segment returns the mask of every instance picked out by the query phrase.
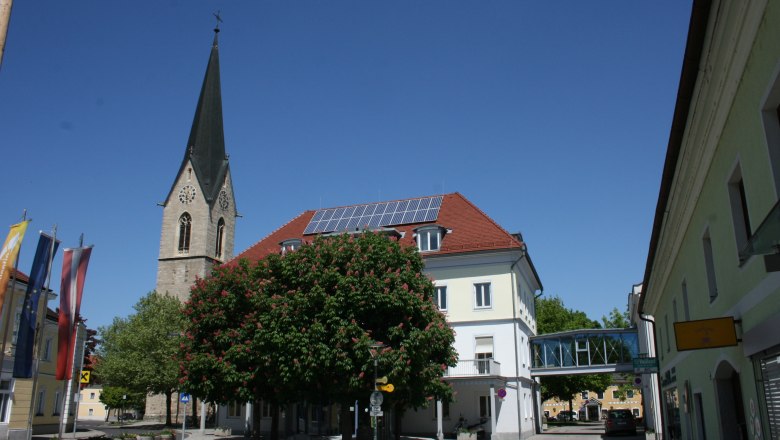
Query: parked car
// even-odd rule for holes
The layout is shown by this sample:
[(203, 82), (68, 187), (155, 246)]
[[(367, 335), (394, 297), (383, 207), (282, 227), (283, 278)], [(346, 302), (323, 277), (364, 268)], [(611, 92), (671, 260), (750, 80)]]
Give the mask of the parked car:
[(557, 415), (556, 420), (559, 421), (578, 421), (578, 415), (576, 412), (572, 411), (568, 411), (564, 410), (566, 411), (562, 411)]
[(637, 430), (636, 428), (637, 424), (635, 419), (631, 411), (627, 409), (612, 409), (607, 412), (607, 416), (605, 422), (605, 435), (611, 435), (617, 433), (627, 433), (635, 435)]

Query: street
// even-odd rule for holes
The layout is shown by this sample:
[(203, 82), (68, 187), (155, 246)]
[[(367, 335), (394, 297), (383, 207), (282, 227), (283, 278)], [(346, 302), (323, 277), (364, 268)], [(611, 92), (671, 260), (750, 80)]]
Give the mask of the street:
[[(531, 437), (532, 440), (556, 439), (589, 440), (605, 438), (612, 439), (643, 440), (647, 438), (644, 432), (640, 429), (636, 435), (622, 435), (606, 436), (604, 433), (604, 427), (603, 422), (582, 422), (575, 425), (550, 427), (541, 434)], [(655, 439), (652, 435), (649, 439)]]

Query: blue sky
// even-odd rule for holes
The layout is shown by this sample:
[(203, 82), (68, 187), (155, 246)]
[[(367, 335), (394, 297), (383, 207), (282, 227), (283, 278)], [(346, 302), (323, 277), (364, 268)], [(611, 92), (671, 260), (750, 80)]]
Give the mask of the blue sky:
[[(236, 234), (237, 254), (304, 210), (459, 191), (510, 232), (522, 232), (547, 294), (561, 296), (567, 305), (598, 319), (615, 307), (623, 310), (632, 285), (642, 280), (690, 16), (690, 1), (513, 1), (397, 0), (322, 1), (196, 0), (123, 2), (30, 0), (14, 2), (0, 77), (0, 141), (5, 192), (0, 209), (0, 224), (13, 225), (26, 209), (33, 222), (22, 249), (19, 269), (28, 273), (37, 240), (32, 233), (56, 226), (64, 247), (76, 246), (81, 232), (94, 247), (81, 310), (93, 329), (132, 312), (132, 306), (155, 285), (163, 202), (183, 156), (213, 36), (214, 11), (221, 10), (220, 56), (226, 145), (240, 214)], [(53, 288), (58, 291), (61, 253), (55, 263)]]

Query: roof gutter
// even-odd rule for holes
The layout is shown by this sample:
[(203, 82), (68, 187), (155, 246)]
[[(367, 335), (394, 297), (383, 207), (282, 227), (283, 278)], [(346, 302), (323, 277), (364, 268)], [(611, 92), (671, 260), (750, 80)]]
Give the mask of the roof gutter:
[(653, 225), (643, 281), (643, 291), (638, 304), (638, 315), (643, 315), (644, 301), (650, 289), (649, 281), (665, 217), (677, 166), (691, 105), (700, 67), (705, 38), (712, 0), (694, 0), (692, 9), (686, 46), (670, 135)]

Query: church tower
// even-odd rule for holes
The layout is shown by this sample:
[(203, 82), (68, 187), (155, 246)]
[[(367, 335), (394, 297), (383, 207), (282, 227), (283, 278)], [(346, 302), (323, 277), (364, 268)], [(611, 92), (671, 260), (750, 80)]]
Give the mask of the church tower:
[(212, 47), (184, 156), (177, 175), (163, 205), (163, 216), (158, 265), (156, 292), (175, 296), (184, 302), (189, 296), (189, 290), (196, 278), (208, 276), (213, 266), (228, 260), (233, 257), (235, 225), (237, 214), (228, 159), (225, 148), (222, 111), (218, 43), (219, 28), (216, 28)]

